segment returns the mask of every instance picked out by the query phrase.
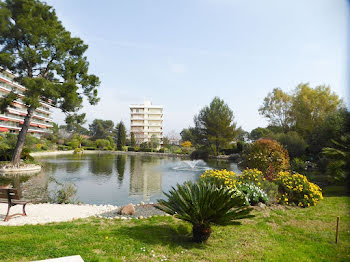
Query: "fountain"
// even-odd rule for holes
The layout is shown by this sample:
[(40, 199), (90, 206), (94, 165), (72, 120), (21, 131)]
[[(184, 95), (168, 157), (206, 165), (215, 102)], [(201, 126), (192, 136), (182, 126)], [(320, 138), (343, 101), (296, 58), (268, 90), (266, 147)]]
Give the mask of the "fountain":
[(187, 160), (185, 161), (181, 161), (179, 165), (174, 167), (173, 169), (183, 171), (204, 171), (210, 169), (207, 165), (205, 161), (201, 160)]

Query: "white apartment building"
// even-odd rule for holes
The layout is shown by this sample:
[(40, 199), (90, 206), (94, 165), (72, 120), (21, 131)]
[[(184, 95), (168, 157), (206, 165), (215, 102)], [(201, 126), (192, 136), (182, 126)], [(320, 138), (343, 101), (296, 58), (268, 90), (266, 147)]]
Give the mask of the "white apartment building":
[(130, 105), (131, 121), (131, 127), (130, 132), (135, 134), (136, 142), (139, 145), (144, 142), (148, 142), (154, 136), (159, 139), (160, 144), (164, 143), (163, 142), (163, 106), (152, 105), (151, 101), (145, 101), (144, 104)]
[[(21, 129), (24, 119), (27, 114), (27, 108), (21, 99), (24, 95), (25, 87), (19, 84), (14, 81), (15, 75), (8, 71), (2, 70), (0, 73), (0, 98), (6, 95), (12, 91), (18, 94), (19, 98), (18, 98), (7, 108), (7, 112), (0, 114), (0, 132), (5, 132), (18, 133)], [(34, 113), (28, 132), (33, 134), (38, 135), (51, 132), (50, 129), (52, 126), (53, 119), (51, 117), (52, 112), (51, 110), (52, 106), (46, 103), (41, 102), (41, 107), (37, 108)]]

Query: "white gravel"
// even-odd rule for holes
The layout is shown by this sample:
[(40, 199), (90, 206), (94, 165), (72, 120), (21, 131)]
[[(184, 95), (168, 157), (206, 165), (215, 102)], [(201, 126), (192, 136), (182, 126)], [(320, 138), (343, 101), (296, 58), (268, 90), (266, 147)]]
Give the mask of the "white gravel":
[[(85, 218), (98, 215), (118, 209), (118, 207), (110, 205), (83, 205), (61, 204), (27, 204), (26, 209), (27, 216), (15, 216), (5, 223), (4, 219), (7, 211), (7, 204), (0, 203), (0, 226), (8, 226), (29, 225), (44, 224), (54, 222), (60, 222), (69, 221), (80, 218)], [(11, 208), (10, 214), (18, 213), (22, 213), (22, 205), (18, 205)]]

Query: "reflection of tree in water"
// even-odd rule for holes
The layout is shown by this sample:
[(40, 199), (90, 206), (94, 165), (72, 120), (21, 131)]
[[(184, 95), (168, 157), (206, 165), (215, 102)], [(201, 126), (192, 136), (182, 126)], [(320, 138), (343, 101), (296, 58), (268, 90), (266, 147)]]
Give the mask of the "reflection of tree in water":
[(82, 166), (83, 164), (82, 159), (82, 155), (80, 154), (75, 154), (73, 160), (75, 161), (72, 161), (68, 162), (65, 166), (67, 174), (68, 173), (74, 173), (78, 171)]
[(122, 184), (124, 177), (125, 168), (127, 156), (125, 155), (117, 155), (116, 158), (116, 163), (115, 161), (117, 171), (118, 173), (118, 181), (119, 187)]
[(225, 169), (230, 170), (231, 168), (231, 162), (227, 160), (214, 159), (210, 159), (206, 161), (208, 166), (213, 169)]
[(47, 185), (46, 176), (42, 173), (38, 173), (34, 174), (0, 174), (0, 187), (9, 187), (18, 189), (20, 193), (21, 197), (31, 200), (32, 199), (42, 199), (46, 193), (47, 189)]
[(99, 175), (109, 176), (112, 175), (113, 171), (113, 167), (114, 157), (113, 155), (108, 155), (101, 154), (97, 155), (91, 155), (91, 157), (89, 163), (89, 170), (92, 174), (100, 176)]
[(143, 200), (148, 201), (152, 194), (161, 192), (162, 188), (162, 175), (155, 167), (161, 163), (161, 159), (160, 158), (145, 156), (130, 156), (130, 195), (143, 195)]

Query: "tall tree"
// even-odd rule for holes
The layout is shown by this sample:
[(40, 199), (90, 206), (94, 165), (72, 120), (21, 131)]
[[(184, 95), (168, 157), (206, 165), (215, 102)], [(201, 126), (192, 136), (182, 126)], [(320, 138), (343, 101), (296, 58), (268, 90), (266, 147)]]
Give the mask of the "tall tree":
[(136, 146), (136, 140), (135, 135), (132, 131), (131, 133), (131, 139), (130, 144), (131, 142), (131, 147), (135, 148)]
[(264, 103), (259, 109), (259, 113), (268, 119), (269, 123), (273, 125), (282, 127), (285, 133), (289, 131), (294, 122), (293, 116), (291, 111), (292, 105), (292, 96), (284, 92), (278, 88), (274, 88), (272, 92), (268, 94), (268, 96), (264, 98)]
[[(74, 112), (82, 106), (83, 95), (87, 97), (90, 104), (98, 103), (97, 88), (100, 84), (98, 76), (88, 74), (88, 61), (84, 54), (88, 47), (80, 38), (74, 37), (66, 30), (58, 19), (54, 10), (48, 5), (37, 0), (6, 0), (0, 2), (0, 67), (9, 70), (18, 76), (15, 80), (26, 87), (22, 100), (27, 106), (27, 114), (18, 137), (12, 159), (14, 166), (19, 163), (21, 154), (29, 127), (35, 110), (41, 106), (41, 101), (51, 103), (64, 112)], [(0, 101), (0, 108), (4, 111), (12, 102), (21, 96), (13, 90)]]
[(124, 124), (121, 120), (117, 125), (116, 127), (117, 141), (117, 149), (121, 151), (126, 144), (126, 129)]
[(112, 136), (113, 134), (113, 132), (114, 124), (112, 120), (108, 120), (94, 119), (94, 121), (89, 126), (89, 128), (90, 132), (94, 139), (107, 139), (108, 136)]
[(215, 97), (209, 105), (200, 110), (199, 114), (194, 119), (195, 125), (195, 129), (198, 135), (196, 135), (204, 146), (208, 146), (214, 149), (217, 156), (220, 152), (220, 149), (224, 147), (227, 144), (233, 141), (237, 134), (236, 124), (234, 121), (233, 112), (224, 101), (217, 97)]
[(293, 98), (292, 110), (295, 120), (296, 131), (302, 135), (302, 136), (307, 137), (311, 134), (313, 129), (321, 124), (325, 119), (329, 115), (337, 110), (342, 104), (342, 102), (337, 95), (333, 92), (331, 92), (330, 87), (326, 86), (319, 86), (312, 88), (307, 84), (299, 84), (294, 91)]
[(80, 114), (74, 113), (75, 114), (70, 114), (66, 117), (65, 121), (67, 125), (66, 127), (68, 131), (75, 133), (81, 133), (82, 130), (85, 129), (82, 125), (86, 123), (85, 116), (87, 115), (84, 113)]

